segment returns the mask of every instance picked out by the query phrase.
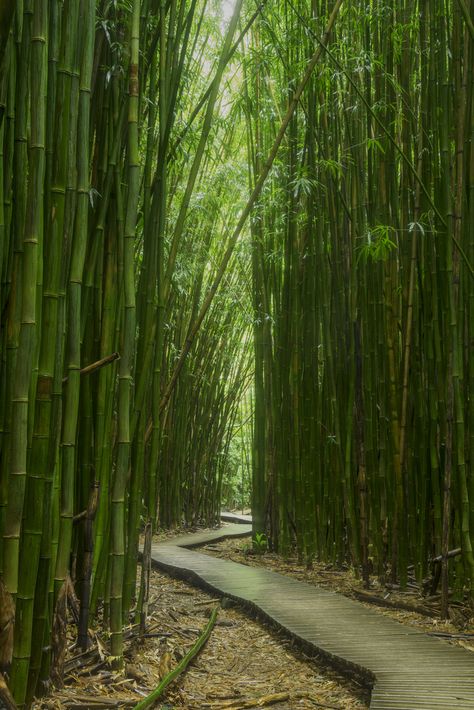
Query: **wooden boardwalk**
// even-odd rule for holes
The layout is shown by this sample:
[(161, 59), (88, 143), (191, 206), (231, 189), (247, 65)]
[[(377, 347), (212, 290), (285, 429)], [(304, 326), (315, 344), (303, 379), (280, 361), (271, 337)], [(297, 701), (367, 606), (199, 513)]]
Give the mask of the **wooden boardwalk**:
[(240, 523), (246, 523), (251, 525), (252, 521), (252, 516), (247, 514), (238, 514), (231, 512), (225, 511), (221, 513), (220, 517), (222, 521)]
[(188, 580), (203, 588), (239, 601), (285, 631), (307, 648), (316, 652), (337, 668), (358, 676), (372, 689), (370, 708), (374, 710), (467, 710), (474, 707), (474, 654), (427, 635), (382, 615), (340, 594), (286, 577), (270, 571), (216, 558), (186, 549), (228, 537), (249, 535), (250, 525), (235, 523), (214, 531), (187, 535), (168, 542), (153, 545), (152, 556), (155, 565), (171, 574)]

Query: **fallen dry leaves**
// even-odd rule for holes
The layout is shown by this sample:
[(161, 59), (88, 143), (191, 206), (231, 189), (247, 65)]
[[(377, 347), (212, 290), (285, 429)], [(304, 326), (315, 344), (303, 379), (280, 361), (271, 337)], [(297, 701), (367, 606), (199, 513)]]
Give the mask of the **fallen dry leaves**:
[[(236, 710), (270, 707), (276, 710), (307, 710), (326, 707), (331, 710), (360, 710), (368, 706), (368, 693), (357, 685), (326, 669), (293, 648), (291, 642), (252, 620), (235, 607), (221, 609), (217, 623), (207, 644), (185, 674), (168, 688), (159, 707), (170, 710)], [(146, 638), (139, 638), (131, 628), (126, 646), (126, 665), (123, 671), (113, 671), (106, 653), (106, 639), (95, 636), (95, 652), (81, 657), (73, 648), (74, 637), (70, 636), (65, 668), (64, 688), (35, 703), (34, 710), (121, 708), (132, 707), (158, 685), (159, 681), (186, 653), (196, 640), (218, 600), (182, 582), (153, 571), (151, 581), (150, 613)]]

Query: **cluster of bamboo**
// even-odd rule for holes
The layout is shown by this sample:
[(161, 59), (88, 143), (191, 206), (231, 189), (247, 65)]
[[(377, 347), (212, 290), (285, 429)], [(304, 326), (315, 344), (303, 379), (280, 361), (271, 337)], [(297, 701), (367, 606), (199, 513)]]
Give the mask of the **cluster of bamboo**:
[[(414, 565), (418, 579), (424, 578), (431, 556), (443, 554), (443, 602), (447, 607), (448, 547), (463, 548), (449, 572), (455, 591), (474, 590), (474, 396), (474, 361), (471, 351), (474, 327), (474, 2), (462, 0), (444, 2), (390, 0), (343, 4), (329, 49), (302, 97), (291, 122), (285, 146), (252, 218), (255, 330), (255, 366), (254, 513), (256, 530), (269, 529), (274, 544), (283, 551), (295, 541), (302, 559), (352, 559), (366, 578), (371, 569), (406, 581), (409, 565)], [(292, 101), (295, 75), (313, 52), (326, 1), (272, 3), (271, 20), (256, 29), (246, 79), (250, 154), (254, 177), (260, 173), (261, 161), (273, 139), (275, 118)]]
[[(81, 603), (79, 642), (86, 646), (89, 618), (100, 609), (110, 629), (112, 655), (121, 662), (124, 627), (135, 599), (138, 538), (141, 523), (216, 520), (232, 434), (243, 422), (254, 363), (253, 504), (255, 532), (267, 531), (273, 545), (285, 552), (294, 542), (302, 559), (351, 559), (367, 579), (371, 569), (406, 581), (410, 564), (421, 580), (432, 555), (442, 554), (444, 611), (450, 582), (458, 594), (474, 589), (474, 562), (471, 540), (474, 529), (474, 360), (469, 357), (474, 325), (474, 1), (338, 0), (275, 0), (249, 6), (249, 20), (237, 27), (244, 0), (239, 0), (223, 37), (212, 0), (9, 0), (0, 7), (0, 535), (0, 661), (18, 706), (25, 707), (50, 676), (64, 598), (72, 575)], [(242, 66), (225, 85), (226, 68), (239, 51)], [(252, 250), (239, 240), (250, 215)], [(448, 548), (463, 550), (448, 569)], [(230, 110), (233, 81), (243, 89)]]
[[(2, 4), (0, 23), (0, 253), (1, 282), (0, 483), (0, 592), (5, 628), (0, 630), (0, 658), (18, 707), (23, 707), (48, 682), (52, 661), (52, 637), (63, 631), (57, 611), (72, 574), (81, 603), (79, 641), (86, 646), (89, 618), (101, 607), (111, 632), (111, 654), (120, 662), (123, 649), (123, 630), (135, 597), (138, 538), (141, 520), (168, 524), (181, 522), (184, 511), (188, 519), (215, 522), (231, 428), (242, 389), (247, 385), (251, 354), (248, 343), (252, 314), (246, 313), (237, 271), (228, 277), (226, 288), (202, 310), (205, 294), (215, 278), (220, 235), (239, 207), (239, 199), (223, 178), (235, 143), (239, 138), (238, 123), (220, 121), (224, 70), (233, 56), (240, 1), (221, 42), (217, 14), (206, 15), (207, 2), (200, 0), (137, 0), (113, 2), (90, 0), (11, 0)], [(8, 608), (15, 618), (4, 620)]]

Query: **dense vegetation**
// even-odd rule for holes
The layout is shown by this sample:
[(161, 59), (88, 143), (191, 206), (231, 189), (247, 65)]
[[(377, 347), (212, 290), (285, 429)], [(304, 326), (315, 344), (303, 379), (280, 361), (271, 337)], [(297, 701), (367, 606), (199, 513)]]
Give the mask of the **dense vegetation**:
[[(414, 564), (418, 580), (427, 574), (429, 559), (451, 548), (462, 548), (451, 579), (459, 595), (465, 585), (474, 593), (474, 560), (471, 541), (474, 530), (474, 427), (472, 391), (474, 371), (470, 350), (473, 336), (474, 192), (473, 37), (471, 15), (466, 3), (374, 3), (369, 13), (364, 3), (351, 3), (339, 19), (320, 71), (315, 73), (290, 123), (287, 141), (253, 219), (256, 371), (255, 464), (254, 512), (261, 511), (261, 528), (268, 526), (274, 544), (284, 551), (295, 540), (301, 557), (309, 562), (316, 556), (341, 561), (348, 556), (367, 578), (370, 570), (406, 581), (408, 566)], [(295, 79), (320, 35), (321, 20), (304, 21), (304, 10), (290, 2), (291, 12), (276, 15), (261, 28), (259, 43), (252, 49), (257, 67), (248, 83), (250, 145), (254, 175), (272, 139), (274, 117), (291, 98)], [(444, 599), (447, 603), (447, 559), (444, 577)], [(314, 17), (320, 18), (318, 2), (313, 4)]]
[[(186, 522), (216, 523), (222, 499), (244, 504), (250, 465), (255, 533), (266, 532), (273, 547), (285, 553), (295, 544), (301, 559), (350, 560), (366, 579), (371, 571), (406, 581), (409, 564), (421, 580), (433, 555), (443, 555), (443, 598), (446, 611), (449, 582), (457, 594), (474, 593), (474, 399), (474, 362), (470, 354), (474, 324), (474, 0), (361, 2), (216, 0), (8, 0), (0, 10), (0, 356), (0, 664), (20, 708), (60, 676), (63, 611), (72, 581), (80, 599), (79, 644), (86, 646), (88, 625), (99, 619), (110, 629), (111, 654), (121, 664), (124, 623), (146, 610), (146, 574), (136, 596), (139, 531)], [(462, 549), (448, 566), (449, 548)]]

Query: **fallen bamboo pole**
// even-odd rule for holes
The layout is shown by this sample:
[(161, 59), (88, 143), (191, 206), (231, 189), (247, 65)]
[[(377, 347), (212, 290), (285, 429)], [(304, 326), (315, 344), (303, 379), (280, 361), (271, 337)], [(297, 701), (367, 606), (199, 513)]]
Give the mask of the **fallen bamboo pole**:
[(216, 623), (219, 607), (215, 607), (205, 628), (196, 642), (175, 668), (162, 679), (157, 687), (145, 698), (136, 705), (133, 710), (144, 710), (152, 706), (171, 682), (187, 668), (190, 663), (206, 643)]

